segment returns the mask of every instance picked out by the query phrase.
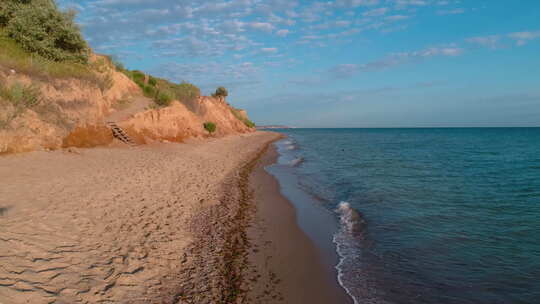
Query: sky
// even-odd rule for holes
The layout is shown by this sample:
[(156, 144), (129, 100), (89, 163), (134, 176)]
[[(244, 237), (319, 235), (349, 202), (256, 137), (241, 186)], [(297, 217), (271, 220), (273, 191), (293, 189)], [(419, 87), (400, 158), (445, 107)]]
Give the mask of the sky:
[(78, 11), (77, 22), (81, 25), (85, 37), (96, 52), (116, 56), (130, 69), (136, 69), (177, 82), (187, 81), (198, 85), (205, 94), (210, 94), (219, 85), (229, 89), (228, 101), (234, 106), (245, 109), (258, 125), (277, 124), (299, 127), (385, 127), (540, 126), (540, 0), (339, 0), (335, 1), (251, 0), (210, 1), (194, 0), (57, 0), (62, 8), (73, 8)]

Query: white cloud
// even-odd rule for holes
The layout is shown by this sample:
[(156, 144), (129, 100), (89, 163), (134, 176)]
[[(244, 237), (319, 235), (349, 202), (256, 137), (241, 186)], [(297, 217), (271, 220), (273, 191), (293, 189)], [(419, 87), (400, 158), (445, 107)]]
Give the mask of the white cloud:
[(270, 48), (261, 48), (261, 52), (266, 53), (275, 53), (279, 50), (276, 48), (272, 47)]
[(387, 13), (389, 9), (385, 7), (381, 7), (381, 8), (374, 9), (366, 11), (367, 12), (362, 13), (363, 16), (370, 17), (381, 16)]
[(456, 9), (442, 10), (438, 10), (437, 13), (439, 15), (452, 15), (461, 14), (465, 13), (465, 9), (461, 8), (454, 8)]
[(336, 26), (341, 27), (345, 27), (350, 25), (351, 23), (351, 21), (340, 20), (335, 22)]
[(338, 0), (334, 2), (334, 5), (338, 7), (349, 8), (354, 8), (362, 6), (373, 6), (378, 4), (381, 2), (378, 0)]
[(276, 32), (276, 36), (277, 35), (281, 37), (284, 37), (288, 35), (290, 32), (290, 31), (286, 29), (281, 29), (283, 30), (279, 30)]
[(404, 64), (437, 56), (452, 57), (461, 55), (464, 51), (462, 48), (454, 47), (432, 47), (417, 51), (396, 53), (379, 60), (372, 61), (364, 64), (344, 64), (336, 65), (327, 71), (335, 78), (348, 78), (360, 72), (376, 71)]
[(489, 36), (482, 36), (467, 38), (465, 41), (469, 43), (479, 45), (479, 46), (488, 47), (493, 49), (497, 47), (500, 41), (501, 36), (497, 35), (491, 35)]
[(425, 6), (429, 4), (427, 1), (421, 0), (390, 0), (395, 3), (395, 5), (398, 9), (402, 9), (406, 8), (410, 6)]
[(246, 24), (246, 26), (252, 29), (268, 32), (270, 32), (274, 30), (274, 26), (272, 24), (264, 22), (253, 22)]
[(384, 20), (391, 21), (398, 21), (408, 19), (410, 18), (410, 16), (402, 15), (391, 15), (393, 16), (388, 16), (384, 18)]
[(452, 47), (433, 47), (420, 51), (416, 52), (408, 53), (408, 56), (415, 57), (429, 57), (441, 55), (442, 56), (457, 56), (462, 54), (464, 50), (462, 48)]
[(251, 62), (246, 62), (248, 61), (235, 64), (222, 64), (215, 62), (208, 62), (200, 64), (196, 63), (186, 63), (182, 64), (173, 62), (159, 65), (151, 69), (152, 73), (158, 76), (167, 78), (177, 82), (187, 81), (198, 84), (204, 89), (210, 89), (218, 84), (224, 84), (228, 83), (243, 84), (258, 82), (258, 76), (261, 69)]
[(517, 46), (522, 46), (533, 40), (534, 40), (540, 37), (540, 31), (526, 31), (524, 32), (516, 32), (509, 34), (508, 33), (508, 37), (516, 41)]

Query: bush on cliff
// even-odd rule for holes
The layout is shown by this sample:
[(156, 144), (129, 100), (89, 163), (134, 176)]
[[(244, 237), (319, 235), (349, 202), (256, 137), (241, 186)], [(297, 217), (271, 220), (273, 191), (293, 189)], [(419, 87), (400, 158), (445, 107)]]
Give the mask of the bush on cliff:
[(172, 100), (172, 98), (169, 93), (165, 92), (159, 92), (156, 96), (154, 101), (155, 101), (156, 104), (160, 106), (168, 106), (171, 104)]
[(144, 73), (140, 71), (136, 70), (132, 71), (127, 71), (126, 69), (125, 74), (130, 78), (138, 85), (143, 89), (145, 85), (145, 77), (146, 77)]
[(3, 27), (8, 36), (17, 42), (22, 48), (31, 53), (35, 53), (47, 59), (54, 61), (70, 61), (83, 63), (87, 63), (89, 50), (86, 42), (82, 36), (79, 28), (74, 21), (75, 14), (73, 11), (63, 12), (59, 10), (54, 0), (2, 0), (0, 7), (0, 27)]
[(253, 128), (257, 125), (250, 120), (241, 114), (239, 110), (232, 107), (230, 107), (233, 114), (237, 119), (243, 122), (246, 126), (250, 128)]
[(25, 85), (18, 83), (16, 83), (10, 86), (7, 86), (0, 83), (0, 99), (10, 102), (13, 106), (23, 108), (30, 108), (36, 105), (40, 102), (40, 98), (41, 94), (39, 88), (35, 85)]
[(148, 83), (148, 85), (153, 86), (155, 87), (157, 84), (157, 79), (152, 76), (149, 76)]
[(201, 95), (200, 89), (196, 86), (190, 83), (184, 82), (183, 82), (179, 84), (173, 84), (169, 82), (170, 88), (173, 93), (174, 93), (175, 99), (176, 99), (184, 103), (191, 103)]
[(228, 92), (226, 88), (222, 87), (218, 87), (215, 92), (215, 93), (212, 94), (213, 97), (217, 97), (220, 98), (220, 97), (224, 98), (228, 96)]
[(188, 104), (192, 102), (200, 96), (200, 89), (196, 86), (190, 83), (184, 82), (176, 84), (166, 80), (149, 75), (148, 76), (142, 72), (137, 70), (131, 71), (124, 69), (120, 70), (131, 79), (142, 89), (145, 96), (153, 99), (157, 106), (167, 106), (171, 104), (172, 100), (177, 100), (185, 104)]
[(31, 53), (25, 50), (15, 41), (11, 38), (0, 28), (0, 67), (7, 69), (13, 69), (18, 72), (46, 81), (51, 78), (75, 78), (98, 84), (102, 80), (99, 76), (91, 70), (90, 65), (70, 62), (58, 62), (49, 60)]
[(215, 132), (216, 128), (217, 128), (215, 123), (211, 122), (207, 122), (203, 124), (203, 127), (210, 133), (211, 133)]

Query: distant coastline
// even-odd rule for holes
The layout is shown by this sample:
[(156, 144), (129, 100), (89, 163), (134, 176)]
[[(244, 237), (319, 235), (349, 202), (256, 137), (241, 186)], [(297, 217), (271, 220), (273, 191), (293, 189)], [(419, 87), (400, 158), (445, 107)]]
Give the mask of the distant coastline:
[(257, 131), (258, 130), (275, 129), (293, 129), (294, 127), (287, 126), (283, 125), (265, 125), (263, 126), (256, 126)]

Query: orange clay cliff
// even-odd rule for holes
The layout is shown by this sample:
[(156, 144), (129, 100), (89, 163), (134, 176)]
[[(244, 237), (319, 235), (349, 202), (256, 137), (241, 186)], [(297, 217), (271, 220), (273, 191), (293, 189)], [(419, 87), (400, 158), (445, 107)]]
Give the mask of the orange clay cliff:
[[(156, 141), (167, 141), (180, 142), (188, 138), (199, 138), (251, 132), (255, 130), (248, 122), (246, 111), (233, 108), (223, 98), (199, 96), (188, 101), (172, 100), (168, 106), (157, 106), (152, 99), (145, 97), (139, 86), (122, 72), (118, 71), (107, 57), (98, 55), (91, 55), (88, 75), (50, 76), (35, 72), (35, 67), (26, 68), (0, 63), (0, 142), (0, 154), (73, 147), (92, 147), (110, 144), (115, 140), (109, 123), (114, 123), (124, 131), (135, 144), (144, 144)], [(203, 126), (205, 122), (212, 122), (218, 127), (211, 135)]]

